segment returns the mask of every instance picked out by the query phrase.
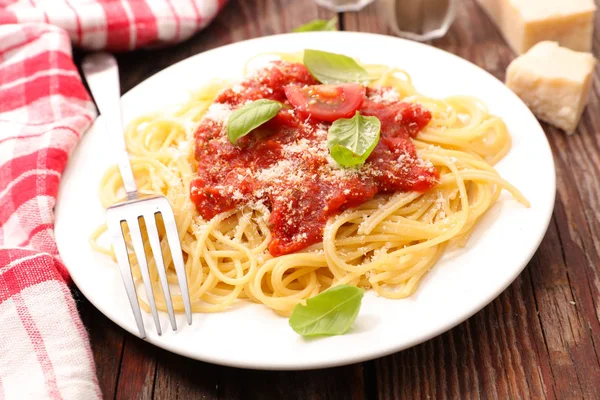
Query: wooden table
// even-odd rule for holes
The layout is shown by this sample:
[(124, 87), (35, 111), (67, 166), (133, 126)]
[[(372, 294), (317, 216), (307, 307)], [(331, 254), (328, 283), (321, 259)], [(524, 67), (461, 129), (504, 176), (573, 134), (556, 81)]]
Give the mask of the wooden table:
[[(558, 130), (544, 125), (555, 156), (558, 182), (557, 200), (550, 228), (539, 250), (523, 273), (498, 299), (464, 323), (437, 338), (402, 352), (370, 362), (325, 370), (298, 372), (266, 372), (220, 367), (171, 354), (134, 337), (111, 322), (79, 295), (80, 310), (90, 335), (100, 385), (106, 398), (207, 399), (273, 398), (330, 399), (511, 398), (600, 399), (600, 136), (596, 133), (600, 125), (600, 93), (597, 72), (589, 106), (576, 135), (567, 136)], [(314, 5), (313, 0), (231, 0), (215, 21), (206, 29), (184, 43), (167, 49), (139, 51), (118, 56), (122, 77), (122, 89), (126, 91), (158, 71), (180, 60), (212, 48), (250, 38), (287, 32), (315, 18), (331, 18), (333, 14)], [(514, 56), (488, 18), (472, 0), (461, 0), (458, 18), (447, 36), (430, 44), (464, 57), (503, 79), (506, 67)], [(389, 34), (378, 2), (359, 12), (340, 15), (341, 27), (346, 30)], [(600, 32), (598, 28), (594, 44), (595, 53), (600, 55)]]

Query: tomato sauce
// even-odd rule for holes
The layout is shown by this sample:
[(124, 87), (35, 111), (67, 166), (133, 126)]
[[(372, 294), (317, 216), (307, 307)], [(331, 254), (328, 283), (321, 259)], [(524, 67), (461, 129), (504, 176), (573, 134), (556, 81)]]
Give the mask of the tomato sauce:
[[(331, 159), (327, 145), (327, 131), (330, 123), (317, 120), (288, 105), (284, 89), (288, 85), (314, 85), (319, 84), (302, 64), (279, 61), (271, 64), (235, 86), (220, 93), (195, 131), (196, 146), (195, 153), (198, 164), (197, 177), (192, 181), (190, 191), (191, 198), (203, 218), (209, 219), (220, 213), (243, 205), (270, 210), (269, 223), (273, 238), (268, 250), (274, 257), (297, 251), (322, 240), (323, 230), (328, 219), (351, 207), (355, 207), (374, 197), (378, 193), (393, 193), (399, 191), (425, 191), (437, 183), (439, 176), (435, 167), (417, 157), (415, 148), (410, 138), (416, 136), (430, 121), (431, 113), (420, 105), (400, 102), (396, 93), (388, 88), (380, 89), (367, 88), (366, 96), (359, 109), (362, 115), (376, 116), (381, 122), (381, 139), (365, 163), (357, 168), (342, 168)], [(242, 138), (234, 146), (227, 140), (226, 123), (232, 111), (246, 103), (259, 99), (270, 99), (282, 102), (285, 106), (273, 119)]]

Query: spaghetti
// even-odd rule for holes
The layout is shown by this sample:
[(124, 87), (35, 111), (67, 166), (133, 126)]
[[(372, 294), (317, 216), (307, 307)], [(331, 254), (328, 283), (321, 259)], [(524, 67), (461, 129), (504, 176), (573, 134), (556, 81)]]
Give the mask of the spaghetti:
[[(295, 305), (334, 285), (347, 284), (372, 289), (383, 297), (397, 299), (404, 298), (414, 293), (423, 277), (434, 265), (448, 247), (465, 245), (472, 231), (482, 217), (498, 200), (502, 190), (506, 190), (524, 205), (530, 206), (519, 191), (500, 177), (493, 167), (511, 149), (511, 138), (502, 120), (490, 114), (479, 100), (469, 97), (459, 96), (438, 100), (421, 95), (415, 89), (408, 74), (396, 68), (374, 65), (365, 67), (371, 76), (379, 77), (369, 85), (375, 88), (390, 88), (404, 102), (419, 104), (431, 112), (431, 121), (412, 141), (420, 159), (432, 164), (439, 174), (438, 184), (424, 192), (398, 192), (394, 194), (380, 194), (358, 206), (331, 217), (324, 228), (322, 241), (296, 252), (275, 257), (267, 250), (273, 238), (268, 221), (271, 210), (262, 203), (244, 204), (204, 220), (190, 198), (190, 184), (195, 177), (197, 162), (194, 156), (194, 131), (221, 90), (232, 86), (229, 82), (213, 82), (191, 95), (189, 101), (177, 109), (140, 117), (131, 122), (126, 129), (125, 137), (135, 176), (141, 192), (166, 195), (173, 207), (186, 263), (188, 284), (194, 312), (220, 312), (230, 307), (240, 298), (263, 304), (281, 315), (290, 315)], [(123, 198), (122, 181), (115, 165), (107, 170), (100, 185), (100, 200), (106, 208)], [(146, 245), (150, 271), (158, 309), (166, 310), (155, 265)], [(168, 279), (173, 283), (177, 281), (165, 237), (161, 234)], [(112, 250), (101, 245), (100, 239), (106, 228), (102, 225), (91, 237), (91, 245), (97, 250), (113, 256)], [(134, 280), (141, 282), (140, 270), (131, 251)], [(181, 296), (173, 295), (173, 304), (176, 311), (183, 311)], [(140, 295), (142, 306), (148, 311), (146, 300)], [(285, 55), (287, 61), (297, 61), (293, 56)]]

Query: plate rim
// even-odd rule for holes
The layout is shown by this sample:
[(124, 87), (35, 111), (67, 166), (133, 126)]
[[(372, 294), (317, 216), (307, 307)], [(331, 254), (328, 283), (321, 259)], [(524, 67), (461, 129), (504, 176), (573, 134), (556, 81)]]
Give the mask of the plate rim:
[[(471, 307), (467, 313), (461, 312), (462, 317), (455, 320), (450, 323), (440, 324), (437, 328), (418, 338), (391, 346), (379, 351), (363, 352), (356, 355), (345, 356), (341, 354), (336, 361), (321, 362), (314, 360), (295, 365), (287, 363), (280, 364), (272, 363), (265, 364), (258, 361), (249, 361), (241, 362), (237, 360), (220, 359), (205, 354), (200, 356), (196, 353), (183, 350), (168, 341), (160, 340), (160, 336), (156, 337), (149, 335), (144, 340), (170, 352), (201, 361), (231, 367), (261, 370), (275, 370), (279, 371), (294, 370), (308, 370), (334, 367), (352, 364), (383, 357), (404, 350), (425, 342), (461, 324), (486, 307), (506, 290), (526, 268), (541, 244), (551, 223), (556, 200), (556, 167), (553, 153), (544, 130), (533, 114), (525, 104), (518, 96), (508, 89), (514, 100), (519, 102), (524, 111), (528, 112), (536, 121), (543, 135), (552, 168), (551, 180), (547, 185), (552, 192), (551, 204), (543, 225), (543, 233), (535, 241), (535, 246), (531, 246), (524, 259), (523, 265), (517, 267), (503, 285), (499, 285), (474, 307)], [(393, 36), (363, 32), (335, 31), (337, 32), (297, 32), (278, 34), (249, 39), (224, 45), (192, 55), (173, 64), (149, 76), (131, 88), (121, 96), (122, 100), (129, 96), (139, 86), (147, 81), (165, 73), (171, 69), (196, 57), (201, 57), (211, 53), (253, 42), (258, 42), (284, 36), (355, 36), (370, 37), (376, 40), (391, 40), (427, 48), (459, 60), (470, 65), (491, 78), (504, 85), (502, 81), (483, 68), (470, 61), (450, 52), (424, 43), (416, 42)], [(135, 326), (129, 327), (116, 321), (111, 312), (95, 298), (88, 297), (87, 292), (78, 282), (78, 275), (72, 273), (70, 267), (65, 264), (73, 282), (88, 301), (110, 320), (121, 328), (137, 337)], [(64, 196), (62, 189), (64, 181), (61, 176), (60, 186), (55, 207), (55, 226), (60, 225), (59, 218), (60, 213), (56, 212), (60, 207), (61, 200)], [(90, 126), (82, 136), (86, 135), (100, 125), (103, 116), (99, 116)], [(62, 246), (57, 234), (56, 239), (58, 249), (60, 255)], [(71, 166), (72, 153), (62, 176)], [(80, 147), (78, 142), (75, 151)]]

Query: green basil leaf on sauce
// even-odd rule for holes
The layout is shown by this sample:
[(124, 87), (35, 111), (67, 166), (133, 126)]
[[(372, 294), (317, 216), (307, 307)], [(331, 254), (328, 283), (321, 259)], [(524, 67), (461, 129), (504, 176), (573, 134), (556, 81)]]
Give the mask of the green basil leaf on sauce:
[(227, 127), (227, 133), (229, 141), (235, 145), (238, 139), (246, 135), (254, 129), (260, 126), (274, 117), (282, 107), (282, 103), (271, 100), (262, 99), (247, 104), (233, 112), (228, 120)]
[(330, 335), (338, 335), (346, 333), (350, 328), (354, 322), (359, 312), (364, 292), (364, 290), (355, 286), (341, 285), (329, 289), (306, 301), (306, 305), (297, 304), (288, 322), (295, 332), (303, 336)]
[(369, 116), (362, 116), (357, 110), (356, 113), (351, 119), (338, 119), (331, 125), (328, 132), (327, 143), (331, 156), (339, 165), (348, 167), (363, 164), (369, 156), (379, 141), (381, 124), (377, 117)]
[(327, 20), (316, 19), (298, 27), (294, 29), (294, 32), (299, 32), (320, 31), (337, 31), (337, 24), (338, 20), (336, 16), (331, 19)]
[(363, 83), (370, 80), (369, 73), (353, 59), (344, 55), (315, 50), (308, 49), (304, 51), (303, 62), (313, 76), (322, 83), (327, 84), (335, 84), (351, 82), (356, 82)]

